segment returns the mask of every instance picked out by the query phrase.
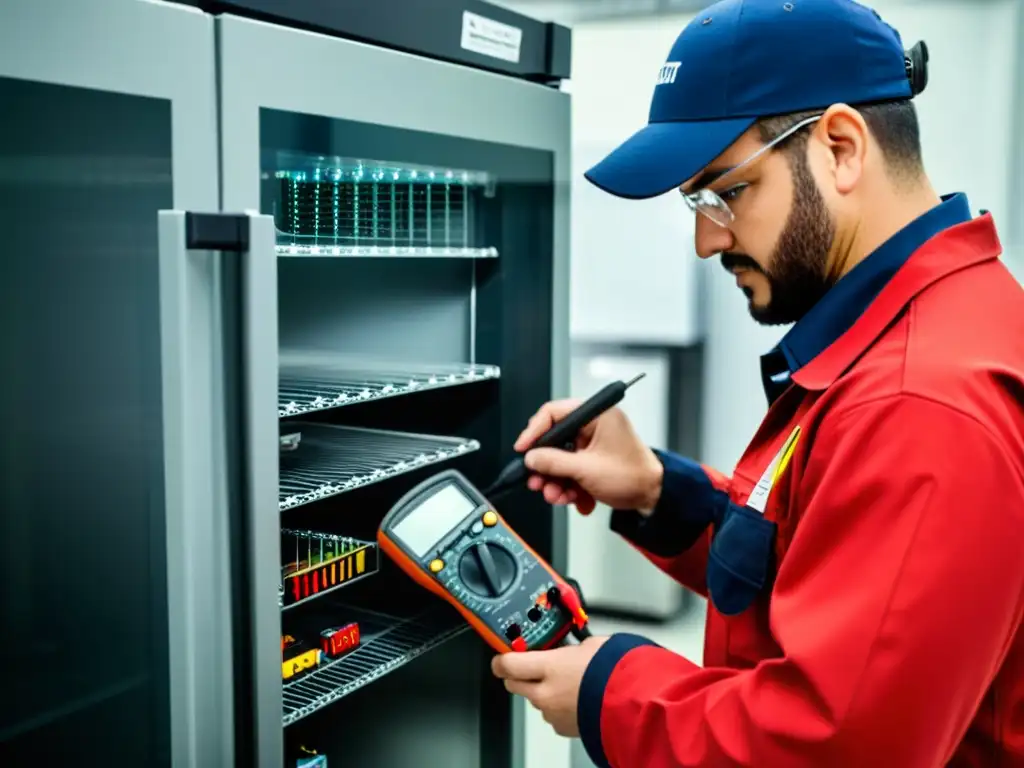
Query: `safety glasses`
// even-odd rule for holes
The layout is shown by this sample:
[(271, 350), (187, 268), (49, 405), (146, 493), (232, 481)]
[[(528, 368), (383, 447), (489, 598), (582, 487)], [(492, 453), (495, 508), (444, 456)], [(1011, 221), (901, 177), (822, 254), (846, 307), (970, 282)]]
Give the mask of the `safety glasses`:
[[(683, 192), (680, 188), (680, 193), (691, 211), (702, 214), (721, 227), (729, 227), (733, 222), (735, 217), (726, 200), (748, 185), (744, 183), (740, 183), (716, 192), (706, 187), (690, 193)], [(819, 120), (823, 115), (818, 115), (804, 119), (797, 123), (738, 164), (727, 170), (716, 179), (716, 183), (755, 161), (760, 157), (783, 142), (803, 128)]]

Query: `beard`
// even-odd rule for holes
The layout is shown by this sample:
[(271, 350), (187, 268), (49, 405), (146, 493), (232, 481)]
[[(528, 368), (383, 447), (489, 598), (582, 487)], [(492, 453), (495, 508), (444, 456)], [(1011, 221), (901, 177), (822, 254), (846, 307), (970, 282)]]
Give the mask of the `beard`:
[[(797, 322), (826, 294), (836, 280), (828, 274), (828, 254), (835, 236), (835, 224), (817, 187), (803, 154), (798, 152), (793, 155), (794, 201), (782, 233), (772, 255), (770, 269), (763, 268), (749, 256), (732, 253), (722, 253), (722, 265), (730, 272), (737, 266), (764, 274), (770, 285), (769, 304), (759, 307), (750, 302), (749, 311), (754, 320), (763, 325), (783, 325)], [(752, 299), (752, 293), (747, 289), (748, 299)]]

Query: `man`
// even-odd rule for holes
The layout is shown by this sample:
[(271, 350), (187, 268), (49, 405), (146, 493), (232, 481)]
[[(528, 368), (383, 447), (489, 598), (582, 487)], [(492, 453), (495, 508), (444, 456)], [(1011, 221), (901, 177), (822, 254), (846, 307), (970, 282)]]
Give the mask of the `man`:
[(901, 38), (874, 13), (850, 0), (725, 0), (704, 11), (681, 33), (657, 79), (649, 124), (588, 173), (591, 182), (620, 197), (646, 199), (678, 187), (696, 217), (696, 250), (703, 259), (719, 253), (761, 324), (796, 324), (761, 362), (769, 412), (730, 478), (674, 454), (646, 449), (619, 410), (609, 412), (590, 425), (575, 453), (528, 447), (573, 404), (550, 402), (533, 417), (516, 443), (532, 472), (530, 487), (552, 503), (573, 503), (586, 514), (599, 499), (615, 508), (611, 527), (684, 585), (710, 598), (703, 668), (637, 635), (621, 634), (555, 650), (499, 656), (492, 667), (511, 692), (527, 697), (564, 736), (580, 735), (598, 767), (755, 766), (767, 768), (912, 768), (1024, 766), (1024, 293), (999, 260), (1000, 244), (990, 215), (973, 218), (963, 194), (938, 198), (924, 172), (912, 95), (923, 87), (920, 59), (906, 67)]

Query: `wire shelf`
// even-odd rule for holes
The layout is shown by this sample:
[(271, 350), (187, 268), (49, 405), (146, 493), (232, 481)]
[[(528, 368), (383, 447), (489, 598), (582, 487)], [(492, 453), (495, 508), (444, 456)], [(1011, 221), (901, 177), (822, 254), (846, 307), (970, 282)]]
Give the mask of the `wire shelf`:
[(301, 181), (319, 180), (340, 182), (347, 181), (385, 181), (401, 183), (424, 183), (441, 185), (458, 184), (469, 186), (484, 186), (494, 183), (495, 178), (487, 172), (446, 166), (428, 165), (350, 157), (317, 155), (302, 152), (282, 151), (277, 153), (276, 160), (279, 169), (273, 173), (274, 178)]
[(294, 555), (293, 559), (282, 566), (281, 581), (279, 585), (279, 603), (284, 610), (323, 596), (376, 573), (378, 569), (378, 552), (376, 543), (338, 535), (305, 530), (281, 529), (284, 556)]
[(460, 247), (428, 246), (424, 247), (400, 246), (380, 246), (370, 245), (354, 246), (299, 244), (280, 244), (276, 246), (276, 255), (291, 257), (312, 256), (345, 257), (437, 257), (482, 259), (499, 258), (499, 253), (496, 247)]
[(350, 158), (297, 155), (289, 152), (277, 159), (288, 168), (274, 172), (276, 199), (274, 210), (278, 256), (404, 256), (494, 258), (499, 255), (494, 247), (481, 247), (476, 236), (476, 207), (478, 196), (493, 194), (494, 180), (488, 173), (443, 167), (416, 166)]
[(362, 641), (359, 647), (339, 659), (320, 663), (316, 669), (291, 682), (283, 684), (283, 725), (288, 726), (402, 666), (467, 630), (468, 626), (448, 605), (439, 605), (411, 618), (400, 618), (382, 614), (373, 614), (382, 629), (367, 639), (367, 635), (373, 632), (372, 626), (366, 626), (366, 619), (360, 618)]
[(301, 434), (303, 439), (296, 450), (281, 454), (279, 480), (279, 509), (284, 511), (360, 487), (382, 481), (423, 467), (452, 459), (479, 450), (479, 441), (455, 437), (442, 437), (360, 428), (298, 423), (293, 425)]
[(403, 365), (353, 359), (333, 358), (317, 353), (310, 353), (302, 355), (282, 355), (279, 378), (279, 418), (291, 417), (343, 406), (435, 389), (500, 378), (500, 370), (497, 366), (465, 364), (455, 365)]

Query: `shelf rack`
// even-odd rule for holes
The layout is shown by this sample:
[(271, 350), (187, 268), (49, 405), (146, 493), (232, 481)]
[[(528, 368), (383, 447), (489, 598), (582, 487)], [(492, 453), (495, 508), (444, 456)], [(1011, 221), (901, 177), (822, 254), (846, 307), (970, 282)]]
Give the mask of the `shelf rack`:
[(272, 179), (278, 190), (275, 217), (278, 256), (498, 258), (496, 247), (481, 247), (474, 239), (474, 209), (478, 195), (493, 196), (495, 180), (486, 172), (351, 158), (316, 156), (294, 153), (281, 153)]
[(283, 686), (283, 723), (286, 727), (391, 672), (467, 630), (468, 626), (447, 604), (439, 603), (412, 617), (403, 618), (361, 609), (347, 611), (344, 621), (359, 621), (362, 640), (356, 649), (336, 660), (323, 662), (316, 668)]
[(500, 378), (500, 367), (491, 365), (459, 364), (442, 365), (434, 364), (409, 365), (333, 357), (317, 353), (283, 354), (280, 363), (279, 386), (279, 418), (286, 418), (344, 406), (430, 390)]
[(360, 428), (293, 422), (289, 428), (301, 434), (301, 441), (295, 450), (280, 454), (279, 509), (283, 511), (464, 455), (480, 449), (479, 441), (455, 437), (445, 437)]
[(350, 537), (313, 531), (288, 529), (281, 529), (284, 557), (294, 554), (294, 558), (282, 567), (282, 578), (279, 587), (279, 601), (283, 611), (331, 593), (377, 572), (379, 566), (377, 545), (373, 542), (368, 542)]
[(286, 243), (276, 245), (276, 254), (281, 257), (387, 257), (391, 258), (412, 257), (490, 259), (499, 257), (498, 249), (491, 247), (461, 247), (427, 246), (423, 247), (383, 245), (341, 246), (343, 245)]

